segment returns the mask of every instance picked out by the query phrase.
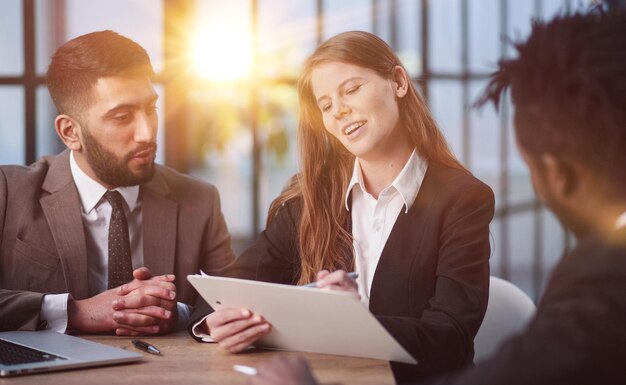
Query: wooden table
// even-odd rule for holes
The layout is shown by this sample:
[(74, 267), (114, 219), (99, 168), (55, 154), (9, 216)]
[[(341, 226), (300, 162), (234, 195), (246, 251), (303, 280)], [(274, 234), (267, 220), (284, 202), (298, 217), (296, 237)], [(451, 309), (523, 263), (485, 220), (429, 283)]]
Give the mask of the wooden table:
[(388, 362), (377, 360), (320, 354), (283, 352), (263, 350), (234, 355), (224, 351), (214, 344), (194, 342), (184, 331), (172, 335), (141, 338), (158, 347), (162, 354), (158, 356), (147, 354), (135, 349), (130, 342), (131, 338), (99, 335), (82, 335), (83, 338), (143, 353), (145, 357), (139, 363), (38, 374), (0, 379), (0, 385), (40, 384), (44, 385), (57, 384), (79, 385), (100, 384), (152, 385), (171, 384), (183, 385), (192, 384), (208, 385), (213, 384), (246, 384), (246, 376), (231, 370), (234, 364), (254, 366), (274, 356), (299, 354), (307, 358), (318, 380), (323, 384), (354, 384), (389, 385), (394, 384), (393, 376)]

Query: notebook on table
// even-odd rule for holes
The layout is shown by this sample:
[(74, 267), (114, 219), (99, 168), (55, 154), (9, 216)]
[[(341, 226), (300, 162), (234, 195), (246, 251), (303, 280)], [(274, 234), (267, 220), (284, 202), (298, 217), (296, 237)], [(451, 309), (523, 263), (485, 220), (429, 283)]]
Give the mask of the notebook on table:
[(11, 332), (0, 332), (0, 377), (87, 367), (135, 362), (141, 359), (143, 355), (76, 337), (50, 331), (13, 331)]

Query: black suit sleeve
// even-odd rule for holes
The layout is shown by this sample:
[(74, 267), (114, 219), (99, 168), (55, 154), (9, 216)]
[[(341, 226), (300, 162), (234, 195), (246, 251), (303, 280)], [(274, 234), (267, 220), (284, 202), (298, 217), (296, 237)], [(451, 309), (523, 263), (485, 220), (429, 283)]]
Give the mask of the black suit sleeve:
[(298, 227), (298, 220), (300, 213), (300, 200), (295, 200), (284, 204), (280, 209), (274, 219), (253, 245), (237, 258), (233, 265), (228, 268), (226, 274), (231, 277), (286, 284), (295, 284), (298, 280), (300, 268), (299, 259), (299, 254), (297, 249), (296, 234)]
[[(268, 282), (290, 284), (295, 284), (299, 275), (299, 266), (296, 239), (297, 224), (295, 219), (299, 214), (299, 202), (294, 201), (285, 204), (278, 212), (276, 217), (253, 245), (242, 254), (229, 266), (224, 271), (224, 276)], [(192, 327), (214, 310), (199, 296), (195, 305), (188, 324), (188, 330), (192, 336), (198, 340), (193, 334)]]
[(459, 188), (454, 201), (444, 203), (447, 208), (441, 225), (434, 294), (430, 299), (420, 318), (395, 316), (377, 316), (380, 322), (418, 361), (418, 367), (401, 364), (392, 363), (396, 379), (401, 382), (406, 379), (415, 378), (415, 370), (419, 371), (421, 377), (443, 372), (458, 368), (472, 362), (473, 356), (473, 339), (483, 319), (488, 300), (490, 247), (489, 242), (489, 225), (494, 213), (494, 197), (490, 189), (482, 183), (474, 183), (464, 188)]

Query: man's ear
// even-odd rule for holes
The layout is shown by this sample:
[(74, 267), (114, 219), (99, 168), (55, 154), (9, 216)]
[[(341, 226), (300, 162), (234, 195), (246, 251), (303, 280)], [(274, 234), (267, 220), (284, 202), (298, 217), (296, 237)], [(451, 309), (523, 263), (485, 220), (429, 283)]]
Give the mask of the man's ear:
[(545, 181), (549, 189), (559, 198), (565, 198), (574, 193), (579, 186), (579, 177), (573, 164), (551, 154), (544, 154), (540, 157), (545, 171)]
[(402, 66), (397, 65), (393, 68), (392, 73), (392, 79), (395, 93), (398, 98), (402, 98), (407, 94), (408, 90), (408, 82), (410, 81), (406, 72)]
[(79, 133), (81, 129), (80, 124), (76, 120), (69, 116), (64, 114), (56, 116), (55, 123), (55, 128), (58, 135), (68, 149), (75, 151), (79, 151), (82, 147), (80, 139)]

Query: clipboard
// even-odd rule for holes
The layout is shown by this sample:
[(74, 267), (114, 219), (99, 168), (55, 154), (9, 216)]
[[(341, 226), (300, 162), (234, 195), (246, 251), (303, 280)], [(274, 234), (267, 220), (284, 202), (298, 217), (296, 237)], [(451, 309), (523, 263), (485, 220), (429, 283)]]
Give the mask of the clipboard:
[(416, 360), (394, 339), (353, 293), (232, 278), (203, 275), (188, 275), (188, 280), (213, 309), (232, 308), (245, 308), (262, 315), (272, 326), (272, 331), (257, 342), (254, 346), (276, 349), (330, 354), (377, 359), (412, 364), (418, 364)]

